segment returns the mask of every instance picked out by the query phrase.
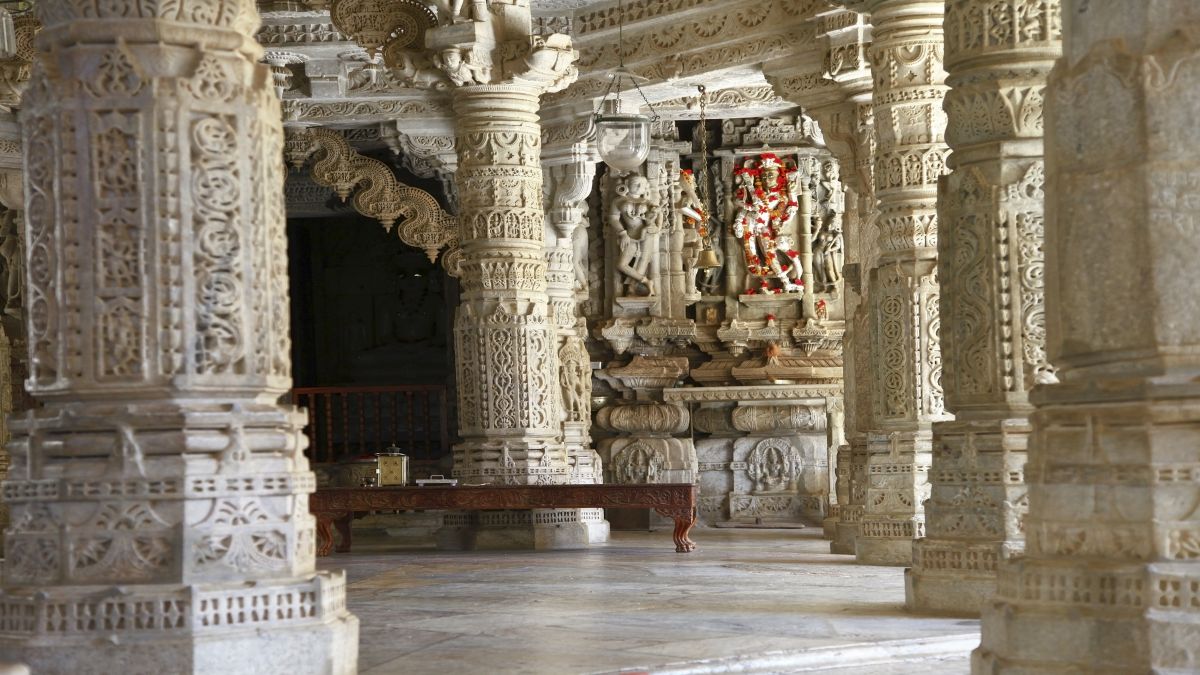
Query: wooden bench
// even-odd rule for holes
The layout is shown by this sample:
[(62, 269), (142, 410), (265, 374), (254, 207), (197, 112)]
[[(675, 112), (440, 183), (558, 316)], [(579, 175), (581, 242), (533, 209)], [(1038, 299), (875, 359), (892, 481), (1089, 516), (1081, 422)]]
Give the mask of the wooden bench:
[(453, 510), (462, 511), (572, 508), (651, 509), (675, 522), (673, 537), (677, 552), (689, 552), (697, 548), (688, 535), (695, 522), (698, 486), (691, 484), (594, 485), (487, 486), (449, 487), (444, 486), (339, 488), (319, 489), (309, 497), (310, 512), (317, 518), (317, 555), (326, 556), (333, 548), (333, 528), (342, 536), (337, 552), (348, 552), (351, 547), (351, 522), (355, 512), (399, 510)]

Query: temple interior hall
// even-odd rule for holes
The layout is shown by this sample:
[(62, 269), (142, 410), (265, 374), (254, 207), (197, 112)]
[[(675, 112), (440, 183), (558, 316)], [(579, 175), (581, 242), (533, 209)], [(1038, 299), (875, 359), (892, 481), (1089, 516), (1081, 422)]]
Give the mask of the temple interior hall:
[(1200, 675), (1200, 91), (1200, 0), (0, 0), (0, 675), (776, 674)]

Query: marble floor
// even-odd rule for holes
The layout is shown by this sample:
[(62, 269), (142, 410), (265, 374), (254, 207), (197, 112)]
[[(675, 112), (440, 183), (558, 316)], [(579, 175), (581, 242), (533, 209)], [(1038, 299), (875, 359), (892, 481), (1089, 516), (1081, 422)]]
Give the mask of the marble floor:
[(705, 529), (692, 532), (700, 549), (691, 554), (675, 554), (668, 532), (614, 532), (609, 544), (578, 551), (441, 552), (431, 548), (397, 545), (394, 540), (356, 536), (354, 552), (322, 559), (322, 566), (348, 570), (350, 609), (361, 619), (360, 674), (481, 673), (765, 673), (816, 672), (878, 674), (905, 673), (967, 673), (970, 649), (978, 643), (978, 620), (911, 616), (903, 610), (903, 569), (857, 565), (852, 557), (831, 555), (818, 530), (751, 530)]

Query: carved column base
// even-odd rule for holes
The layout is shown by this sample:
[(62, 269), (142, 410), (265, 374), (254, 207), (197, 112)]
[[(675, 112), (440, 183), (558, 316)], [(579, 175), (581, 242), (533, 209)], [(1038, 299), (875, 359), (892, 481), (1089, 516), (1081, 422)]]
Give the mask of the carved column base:
[(838, 519), (836, 523), (833, 539), (830, 544), (830, 552), (835, 554), (856, 555), (856, 541), (860, 534), (860, 526), (865, 506), (859, 505), (843, 505), (839, 510)]
[(1128, 673), (1195, 673), (1200, 642), (1200, 624), (1195, 619), (1200, 602), (1200, 578), (1194, 562), (1169, 562), (1121, 565), (1097, 561), (1090, 565), (1077, 560), (1017, 560), (1004, 566), (999, 573), (997, 598), (986, 606), (983, 613), (984, 628), (981, 646), (972, 653), (972, 672), (976, 675), (1003, 673), (1039, 674), (1094, 673), (1113, 675)]
[(922, 505), (929, 493), (928, 478), (932, 437), (929, 429), (913, 432), (893, 432), (886, 434), (872, 434), (868, 435), (867, 488), (864, 513), (856, 546), (857, 561), (865, 564), (907, 566), (912, 564), (912, 549), (914, 541), (924, 536), (925, 518)]
[(215, 585), (150, 585), (53, 587), (0, 593), (0, 615), (5, 626), (0, 648), (6, 660), (26, 664), (36, 673), (215, 672), (247, 675), (262, 672), (266, 663), (272, 672), (318, 673), (350, 675), (356, 672), (358, 649), (358, 619), (344, 610), (344, 573), (319, 572), (310, 578), (294, 580), (260, 580), (255, 584)]
[(602, 509), (534, 509), (536, 510), (452, 512), (444, 517), (443, 526), (436, 534), (438, 548), (446, 550), (542, 550), (587, 548), (591, 544), (607, 541), (609, 528)]
[[(831, 553), (851, 555), (856, 555), (856, 542), (861, 530), (860, 525), (865, 512), (864, 502), (867, 488), (867, 465), (869, 454), (869, 447), (864, 436), (856, 436), (849, 445), (849, 450), (839, 462), (839, 482), (838, 493), (844, 501), (839, 508), (830, 549)], [(841, 486), (843, 474), (845, 485)]]
[(863, 564), (889, 566), (910, 566), (912, 562), (914, 540), (920, 537), (923, 532), (924, 522), (917, 518), (899, 519), (887, 518), (865, 518), (860, 525), (859, 533), (855, 541), (855, 553), (857, 561)]
[(906, 608), (914, 612), (957, 616), (978, 617), (985, 602), (994, 594), (996, 586), (996, 571), (999, 560), (1007, 557), (1000, 544), (944, 540), (934, 541), (927, 538), (916, 542), (913, 551), (913, 568), (905, 570)]
[(917, 542), (907, 587), (907, 606), (912, 611), (950, 613), (975, 616), (994, 589), (997, 563), (1025, 550), (1022, 520), (1027, 509), (1024, 469), (1030, 426), (1026, 418), (1001, 419), (945, 422), (934, 424), (934, 454), (930, 473), (931, 497), (925, 505), (927, 537)]
[(494, 440), (490, 441), (469, 441), (458, 444), (453, 448), (454, 464), (452, 475), (467, 484), (540, 485), (569, 483), (571, 469), (568, 465), (565, 448), (560, 445), (549, 445), (536, 442)]
[(822, 522), (823, 536), (827, 539), (833, 540), (836, 535), (836, 529), (841, 507), (837, 504), (833, 504), (829, 506), (828, 516)]
[(995, 600), (983, 608), (983, 641), (975, 656), (975, 673), (1172, 673), (1195, 672), (1200, 658), (1200, 522), (1197, 445), (1200, 435), (1200, 398), (1190, 372), (1175, 379), (1070, 380), (1034, 392), (1036, 411), (1026, 467), (1030, 506), (1024, 522), (1027, 535), (1025, 555), (1000, 563)]

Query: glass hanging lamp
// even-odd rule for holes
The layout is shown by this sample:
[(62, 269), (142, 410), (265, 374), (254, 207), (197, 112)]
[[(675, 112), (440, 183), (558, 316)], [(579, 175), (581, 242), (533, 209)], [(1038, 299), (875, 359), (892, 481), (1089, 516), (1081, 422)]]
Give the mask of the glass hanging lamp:
[[(640, 87), (640, 83), (646, 80), (630, 72), (624, 64), (623, 35), (623, 2), (619, 2), (619, 41), (618, 45), (619, 65), (609, 75), (609, 83), (594, 115), (597, 138), (597, 148), (602, 161), (614, 170), (634, 171), (646, 161), (650, 148), (650, 123), (660, 119)], [(642, 114), (636, 101), (630, 102), (621, 97), (631, 88), (639, 94), (651, 115)]]

